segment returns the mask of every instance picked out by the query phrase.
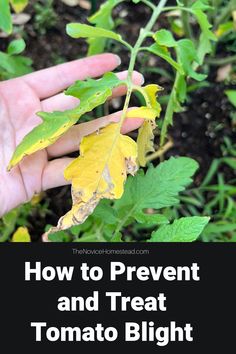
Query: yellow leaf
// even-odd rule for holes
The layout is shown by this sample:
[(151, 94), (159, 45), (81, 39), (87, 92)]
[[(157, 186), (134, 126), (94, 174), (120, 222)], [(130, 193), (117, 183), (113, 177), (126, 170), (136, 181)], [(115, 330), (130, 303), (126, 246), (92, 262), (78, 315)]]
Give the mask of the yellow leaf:
[(156, 126), (155, 122), (151, 121), (145, 121), (140, 128), (139, 131), (137, 142), (138, 148), (138, 158), (140, 166), (144, 167), (146, 164), (146, 156), (148, 152), (152, 152), (154, 151), (153, 142), (154, 137), (153, 130), (154, 130)]
[[(153, 152), (154, 151), (153, 142), (154, 137), (153, 130), (155, 129), (156, 125), (154, 121), (152, 120), (148, 120), (143, 123), (139, 130), (139, 132), (137, 140), (138, 150), (138, 159), (140, 166), (144, 167), (146, 164), (146, 156), (149, 152)], [(161, 111), (161, 107), (159, 103), (157, 101), (157, 92), (163, 89), (160, 86), (152, 84), (145, 87), (143, 89), (145, 92), (145, 97), (148, 108), (149, 107), (154, 110), (155, 110), (157, 118), (158, 117), (159, 117)]]
[(19, 227), (13, 235), (12, 238), (12, 242), (31, 242), (30, 234), (29, 233), (27, 228), (25, 227)]
[(27, 5), (28, 4), (28, 0), (10, 0), (11, 5), (16, 13), (22, 12)]
[(141, 118), (149, 120), (155, 120), (155, 119), (157, 116), (157, 112), (155, 109), (147, 107), (140, 107), (131, 110), (127, 112), (126, 117), (127, 118)]
[(122, 196), (124, 189), (124, 183), (128, 174), (134, 175), (137, 170), (137, 144), (130, 137), (120, 134), (120, 128), (119, 124), (112, 123), (98, 132), (83, 138), (80, 147), (80, 156), (69, 165), (64, 172), (65, 178), (72, 182), (72, 193), (73, 205), (71, 210), (64, 216), (60, 219), (56, 228), (52, 228), (48, 233), (66, 229), (74, 225), (83, 223), (92, 212), (102, 198), (117, 199)]

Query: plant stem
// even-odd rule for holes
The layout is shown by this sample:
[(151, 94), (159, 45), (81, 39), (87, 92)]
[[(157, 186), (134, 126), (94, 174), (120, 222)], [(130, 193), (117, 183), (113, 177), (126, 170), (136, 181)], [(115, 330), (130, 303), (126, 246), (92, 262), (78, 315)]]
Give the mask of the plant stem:
[[(153, 9), (153, 13), (150, 19), (145, 28), (142, 28), (140, 31), (139, 36), (135, 45), (132, 49), (131, 53), (131, 57), (128, 69), (127, 84), (127, 92), (121, 118), (119, 124), (119, 133), (126, 116), (128, 107), (133, 89), (132, 78), (132, 74), (134, 69), (137, 56), (143, 42), (150, 32), (165, 5), (167, 1), (168, 0), (161, 0), (158, 5), (154, 8)], [(125, 218), (119, 223), (116, 229), (113, 237), (119, 232), (130, 215), (128, 213)], [(117, 137), (118, 139), (118, 135), (117, 133)]]
[(133, 88), (132, 81), (132, 74), (134, 70), (137, 55), (141, 47), (143, 42), (150, 32), (155, 23), (157, 19), (161, 13), (167, 1), (168, 0), (161, 0), (158, 5), (153, 9), (153, 13), (150, 19), (145, 28), (142, 28), (140, 31), (139, 36), (135, 45), (132, 49), (131, 52), (131, 57), (128, 70), (127, 85), (127, 93), (123, 109), (122, 115), (120, 120), (119, 129), (120, 129), (125, 119), (131, 96)]
[(149, 1), (147, 0), (141, 0), (142, 2), (143, 3), (148, 6), (154, 11), (156, 7), (156, 6)]
[(156, 151), (150, 155), (146, 157), (147, 162), (150, 162), (156, 159), (161, 157), (169, 150), (174, 146), (174, 144), (172, 140), (169, 140), (165, 145), (161, 147)]

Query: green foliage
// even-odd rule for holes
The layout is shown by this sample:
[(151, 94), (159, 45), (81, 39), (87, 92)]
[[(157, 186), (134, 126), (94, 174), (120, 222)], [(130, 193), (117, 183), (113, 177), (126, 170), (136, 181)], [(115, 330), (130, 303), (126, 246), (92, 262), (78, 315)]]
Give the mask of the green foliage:
[(0, 10), (1, 8), (0, 15), (0, 29), (1, 29), (7, 33), (10, 34), (12, 31), (12, 25), (10, 9), (10, 5), (8, 0), (0, 0)]
[[(113, 30), (115, 26), (112, 16), (112, 12), (115, 6), (116, 6), (124, 0), (109, 0), (102, 4), (99, 10), (88, 19), (88, 21), (96, 27), (99, 27), (108, 30)], [(106, 38), (99, 38), (93, 37), (88, 39), (89, 47), (88, 51), (88, 55), (93, 55), (101, 53), (104, 51), (106, 44)]]
[(34, 27), (37, 32), (41, 35), (45, 35), (48, 29), (49, 29), (55, 26), (58, 20), (58, 17), (53, 7), (53, 0), (38, 0), (34, 5), (34, 9), (36, 13), (34, 20)]
[(227, 96), (231, 104), (235, 107), (236, 107), (236, 90), (226, 90), (225, 93)]
[(38, 115), (42, 118), (43, 122), (37, 126), (28, 134), (24, 138), (15, 150), (8, 167), (9, 171), (14, 166), (21, 161), (24, 156), (31, 154), (36, 151), (40, 150), (52, 144), (72, 126), (76, 123), (82, 115), (92, 110), (96, 107), (104, 103), (108, 97), (110, 97), (112, 93), (112, 89), (122, 84), (123, 82), (119, 80), (115, 74), (111, 73), (106, 73), (101, 80), (97, 81), (98, 80), (89, 79), (86, 81), (78, 81), (67, 90), (65, 94), (80, 98), (80, 103), (78, 107), (62, 112), (55, 112), (51, 113), (39, 112)]
[(27, 6), (28, 2), (28, 0), (0, 0), (0, 28), (8, 34), (10, 34), (12, 31), (12, 19), (11, 17), (10, 4), (16, 13), (20, 12)]
[[(99, 204), (92, 215), (81, 225), (75, 226), (69, 230), (49, 235), (49, 239), (54, 242), (58, 242), (58, 236), (60, 242), (68, 241), (85, 242), (123, 241), (136, 240), (136, 234), (135, 229), (137, 226), (143, 230), (149, 230), (145, 239), (151, 239), (152, 242), (156, 241), (154, 235), (162, 233), (165, 226), (169, 221), (165, 214), (165, 208), (178, 204), (180, 196), (179, 195), (192, 181), (192, 177), (199, 165), (193, 160), (188, 158), (180, 157), (178, 158), (172, 158), (162, 163), (156, 167), (150, 166), (145, 174), (142, 169), (136, 176), (129, 178), (125, 186), (125, 191), (121, 199), (115, 201), (112, 208), (110, 201), (104, 200)], [(180, 232), (180, 222), (171, 226), (168, 232), (168, 242), (190, 242), (197, 238), (210, 218), (194, 218), (184, 221), (183, 227), (186, 226), (186, 230), (184, 234)], [(131, 235), (127, 235), (125, 231), (130, 228), (132, 230)], [(192, 234), (190, 231), (190, 223), (192, 223)], [(153, 229), (156, 231), (150, 236)]]
[(27, 74), (31, 72), (32, 70), (32, 66), (31, 68), (32, 63), (31, 59), (28, 58), (18, 54), (20, 54), (24, 51), (25, 47), (25, 43), (23, 39), (19, 39), (17, 40), (13, 40), (8, 46), (6, 53), (0, 51), (0, 79), (5, 80), (3, 79), (8, 79)]
[(204, 217), (195, 216), (191, 217), (184, 217), (174, 221), (171, 225), (165, 225), (161, 227), (156, 231), (152, 233), (151, 237), (150, 242), (191, 242), (196, 240), (202, 232), (206, 226), (210, 219), (209, 217)]

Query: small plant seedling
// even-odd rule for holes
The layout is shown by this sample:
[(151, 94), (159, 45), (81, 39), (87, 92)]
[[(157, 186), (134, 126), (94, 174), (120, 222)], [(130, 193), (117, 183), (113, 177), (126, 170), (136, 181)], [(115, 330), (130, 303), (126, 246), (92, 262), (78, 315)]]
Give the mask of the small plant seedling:
[[(48, 234), (67, 229), (79, 224), (83, 224), (89, 216), (103, 199), (115, 200), (115, 205), (120, 221), (112, 231), (113, 235), (110, 240), (114, 241), (121, 240), (120, 230), (131, 218), (135, 218), (138, 222), (149, 218), (143, 211), (148, 208), (156, 210), (178, 203), (178, 194), (191, 182), (191, 178), (197, 167), (197, 162), (187, 158), (173, 158), (162, 163), (156, 168), (149, 166), (146, 173), (138, 171), (139, 167), (145, 167), (148, 161), (148, 154), (154, 151), (153, 142), (153, 131), (156, 126), (155, 120), (160, 116), (161, 107), (157, 99), (158, 93), (161, 89), (156, 83), (141, 87), (133, 84), (132, 77), (138, 54), (143, 51), (156, 55), (170, 64), (175, 72), (175, 79), (168, 103), (160, 134), (160, 144), (161, 148), (166, 143), (168, 126), (173, 123), (173, 113), (181, 111), (186, 95), (187, 80), (190, 78), (199, 81), (205, 80), (206, 75), (198, 71), (207, 53), (211, 52), (211, 43), (217, 39), (210, 29), (211, 27), (205, 12), (210, 8), (207, 0), (198, 0), (188, 6), (177, 0), (176, 6), (166, 7), (167, 0), (160, 0), (157, 6), (146, 0), (133, 0), (133, 3), (143, 3), (151, 9), (150, 19), (145, 27), (141, 28), (135, 45), (131, 46), (121, 35), (111, 30), (111, 11), (121, 0), (110, 0), (105, 3), (95, 15), (90, 19), (95, 26), (73, 23), (67, 25), (67, 34), (73, 38), (84, 38), (90, 41), (90, 52), (103, 51), (106, 39), (115, 41), (124, 46), (130, 54), (130, 60), (127, 79), (121, 80), (112, 72), (107, 73), (99, 80), (88, 79), (84, 81), (78, 81), (66, 90), (65, 94), (80, 98), (80, 105), (73, 109), (62, 112), (47, 113), (43, 112), (37, 113), (42, 120), (41, 124), (32, 130), (17, 147), (8, 167), (9, 171), (25, 157), (52, 144), (57, 140), (71, 127), (78, 122), (81, 116), (101, 105), (112, 95), (112, 90), (122, 85), (126, 86), (127, 90), (123, 109), (119, 123), (112, 123), (95, 133), (83, 138), (80, 145), (80, 156), (73, 161), (64, 171), (64, 176), (72, 185), (72, 196), (73, 202), (72, 209), (59, 220), (57, 227), (53, 227), (49, 230)], [(199, 25), (200, 36), (197, 45), (190, 37), (176, 40), (170, 31), (163, 29), (153, 32), (153, 28), (162, 12), (177, 10), (195, 18)], [(169, 226), (162, 226), (152, 235), (151, 240), (156, 241), (166, 239), (191, 241), (197, 238), (210, 218), (204, 217), (192, 217), (176, 220)], [(144, 118), (144, 122), (140, 128), (138, 133), (137, 142), (121, 133), (121, 128), (125, 119), (132, 119), (136, 117)], [(131, 97), (134, 92), (138, 92), (143, 97), (144, 105), (132, 110), (128, 110)], [(128, 179), (124, 196), (124, 185), (128, 174), (137, 176)], [(153, 42), (149, 47), (145, 45), (147, 38)], [(110, 28), (102, 27), (104, 18), (106, 18), (105, 25)], [(154, 215), (153, 219), (162, 217)]]
[(17, 39), (12, 41), (11, 41), (7, 48), (6, 53), (0, 51), (0, 79), (4, 80), (8, 79), (27, 74), (31, 72), (32, 72), (32, 60), (20, 54), (24, 51), (25, 47), (25, 43), (23, 39)]

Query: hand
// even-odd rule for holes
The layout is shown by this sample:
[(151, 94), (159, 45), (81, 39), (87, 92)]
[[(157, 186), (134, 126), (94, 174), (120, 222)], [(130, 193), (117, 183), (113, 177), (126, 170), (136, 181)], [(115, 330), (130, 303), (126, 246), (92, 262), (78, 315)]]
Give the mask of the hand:
[[(77, 60), (33, 73), (22, 77), (6, 81), (0, 83), (0, 217), (13, 208), (31, 199), (35, 194), (48, 189), (64, 185), (69, 182), (64, 179), (63, 172), (72, 159), (67, 157), (60, 157), (79, 149), (79, 143), (82, 137), (93, 132), (112, 121), (119, 121), (121, 112), (109, 116), (103, 117), (87, 123), (83, 123), (73, 127), (55, 143), (47, 148), (24, 158), (22, 162), (8, 173), (7, 166), (16, 147), (26, 135), (36, 126), (41, 123), (41, 119), (35, 113), (39, 111), (52, 111), (57, 110), (61, 111), (73, 108), (78, 105), (78, 99), (60, 93), (77, 80), (81, 80), (87, 77), (98, 77), (109, 71), (114, 70), (120, 63), (120, 58), (112, 54), (103, 54), (83, 59)], [(123, 134), (139, 127), (142, 122), (141, 118), (124, 121)], [(142, 75), (135, 72), (133, 76), (134, 83), (138, 85), (143, 83)], [(125, 87), (113, 90), (113, 97), (125, 94)], [(126, 75), (126, 71), (118, 74), (122, 80)]]

